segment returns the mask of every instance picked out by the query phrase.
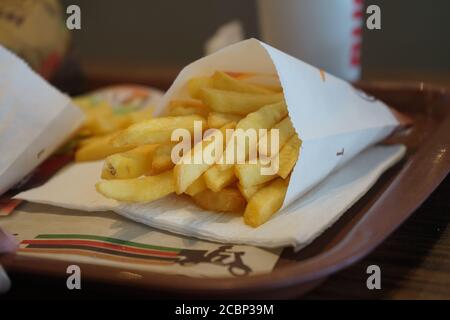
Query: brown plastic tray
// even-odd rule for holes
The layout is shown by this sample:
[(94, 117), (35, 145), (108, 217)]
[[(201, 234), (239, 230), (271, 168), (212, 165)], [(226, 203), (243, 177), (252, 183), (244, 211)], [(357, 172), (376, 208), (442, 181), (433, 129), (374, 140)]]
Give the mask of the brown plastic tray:
[[(450, 92), (445, 89), (431, 86), (421, 83), (410, 84), (388, 83), (360, 83), (358, 86), (414, 119), (414, 125), (408, 132), (395, 136), (388, 142), (403, 143), (408, 147), (405, 159), (385, 173), (370, 191), (340, 218), (337, 222), (310, 245), (296, 254), (290, 249), (285, 249), (271, 274), (250, 276), (242, 278), (226, 278), (202, 279), (137, 271), (133, 270), (132, 275), (125, 270), (81, 264), (84, 278), (103, 285), (114, 286), (125, 292), (141, 293), (148, 297), (176, 297), (193, 298), (197, 297), (218, 298), (282, 298), (297, 297), (322, 283), (330, 275), (352, 264), (367, 255), (405, 221), (424, 201), (446, 176), (450, 169)], [(55, 277), (66, 277), (65, 268), (68, 263), (18, 256), (8, 258), (3, 264), (9, 272)]]

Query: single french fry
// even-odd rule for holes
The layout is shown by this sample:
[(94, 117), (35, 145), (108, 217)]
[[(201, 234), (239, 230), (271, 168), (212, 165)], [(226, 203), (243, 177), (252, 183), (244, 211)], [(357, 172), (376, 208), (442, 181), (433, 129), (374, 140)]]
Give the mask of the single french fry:
[(256, 192), (250, 199), (244, 213), (244, 223), (253, 227), (258, 227), (270, 219), (272, 215), (278, 211), (281, 208), (285, 198), (289, 181), (279, 178), (278, 178)]
[(226, 124), (232, 122), (236, 122), (236, 123), (242, 119), (242, 116), (233, 114), (214, 112), (210, 112), (208, 115), (207, 122), (208, 128), (220, 128)]
[(249, 201), (252, 196), (259, 190), (267, 185), (267, 183), (265, 183), (245, 188), (240, 184), (238, 182), (237, 186), (239, 190), (246, 200)]
[[(202, 155), (210, 150), (214, 150), (214, 143), (217, 138), (213, 137), (207, 141), (201, 141), (201, 145), (196, 145), (186, 154), (182, 158), (179, 163), (176, 164), (174, 168), (174, 175), (177, 195), (185, 192), (188, 187), (210, 167), (213, 165), (202, 161), (200, 163), (196, 163), (195, 159), (203, 159)], [(235, 122), (226, 125), (216, 132), (211, 135), (217, 136), (218, 135), (222, 135), (222, 137), (226, 137), (226, 130), (235, 128)], [(222, 155), (217, 153), (216, 157), (220, 157)], [(219, 151), (223, 153), (223, 150)]]
[(185, 193), (191, 196), (194, 196), (199, 193), (203, 191), (207, 188), (203, 175), (196, 179), (186, 190)]
[(120, 133), (117, 137), (113, 139), (113, 145), (117, 147), (131, 145), (154, 144), (167, 143), (171, 142), (171, 135), (174, 130), (182, 128), (187, 130), (192, 134), (194, 130), (194, 121), (201, 121), (203, 126), (206, 122), (203, 117), (196, 115), (189, 115), (187, 116), (178, 116), (170, 117), (172, 116), (149, 119), (132, 125)]
[(131, 179), (115, 180), (108, 180), (102, 181), (96, 184), (97, 191), (106, 197), (120, 201), (133, 202), (150, 202), (161, 198), (175, 191), (175, 187), (172, 170), (153, 176), (149, 176)]
[(237, 189), (231, 188), (226, 188), (218, 192), (215, 192), (211, 190), (207, 189), (201, 192), (196, 194), (193, 198), (194, 202), (200, 207), (206, 210), (216, 211), (221, 212), (231, 212), (240, 213), (244, 211), (246, 203), (245, 199)]
[(175, 165), (172, 160), (171, 156), (171, 152), (173, 148), (174, 144), (172, 143), (168, 143), (170, 144), (160, 144), (156, 149), (153, 154), (152, 161), (152, 173), (155, 174), (172, 169)]
[(222, 166), (214, 165), (207, 170), (204, 174), (204, 179), (207, 187), (213, 191), (217, 192), (230, 185), (237, 180), (233, 167), (228, 167), (224, 170), (221, 170)]
[[(259, 146), (259, 155), (269, 156), (272, 157), (276, 155), (293, 135), (295, 134), (295, 130), (289, 117), (285, 117), (285, 118), (276, 124), (273, 128), (269, 130), (266, 136), (259, 140), (259, 143), (265, 144), (265, 146)], [(275, 148), (273, 155), (272, 153), (271, 146), (273, 130), (278, 130), (278, 148)]]
[(209, 108), (200, 101), (196, 100), (189, 100), (186, 99), (182, 100), (174, 100), (170, 101), (168, 108), (168, 116), (182, 116), (196, 114), (206, 118), (209, 112)]
[(263, 166), (259, 160), (254, 164), (250, 163), (238, 164), (235, 165), (235, 173), (239, 180), (239, 183), (242, 187), (247, 188), (267, 182), (273, 180), (278, 176), (275, 174), (267, 175), (263, 175), (261, 172)]
[(225, 73), (220, 71), (218, 71), (213, 74), (212, 79), (212, 87), (216, 89), (239, 92), (243, 93), (264, 94), (272, 94), (273, 91), (257, 85), (252, 84), (236, 79)]
[(299, 153), (301, 145), (301, 141), (296, 134), (291, 137), (281, 150), (279, 154), (279, 166), (278, 175), (284, 179), (286, 179), (294, 167), (299, 157)]
[(253, 94), (236, 92), (219, 90), (218, 89), (202, 88), (200, 91), (200, 98), (211, 110), (218, 112), (229, 113), (241, 115), (246, 115), (257, 110), (263, 106), (276, 103), (281, 101), (285, 98), (282, 93), (264, 94)]
[(133, 148), (133, 146), (126, 146), (116, 147), (112, 145), (112, 141), (119, 133), (119, 132), (111, 135), (107, 135), (94, 140), (77, 150), (75, 154), (75, 161), (77, 162), (98, 160), (106, 158), (108, 156), (113, 154), (127, 151)]
[(149, 172), (152, 165), (152, 154), (158, 145), (143, 145), (122, 153), (115, 154), (108, 156), (105, 160), (101, 177), (104, 179), (125, 179), (136, 178)]
[(280, 102), (266, 105), (254, 112), (250, 113), (245, 117), (238, 122), (235, 129), (241, 129), (245, 130), (250, 129), (269, 129), (276, 125), (281, 120), (288, 115), (287, 107), (285, 101)]
[(187, 84), (189, 94), (192, 98), (196, 99), (200, 98), (200, 92), (202, 88), (208, 88), (212, 86), (212, 81), (211, 77), (196, 77), (191, 79), (190, 79)]

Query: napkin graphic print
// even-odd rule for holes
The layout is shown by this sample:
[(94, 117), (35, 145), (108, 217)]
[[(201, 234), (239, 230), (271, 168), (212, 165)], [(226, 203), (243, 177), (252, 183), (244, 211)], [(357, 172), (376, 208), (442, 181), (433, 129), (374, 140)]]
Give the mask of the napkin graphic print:
[(247, 253), (244, 251), (237, 251), (233, 245), (218, 245), (214, 250), (207, 250), (167, 247), (123, 240), (116, 238), (79, 234), (41, 234), (32, 239), (22, 240), (20, 243), (19, 253), (24, 253), (71, 254), (86, 256), (98, 259), (108, 260), (112, 262), (125, 262), (135, 264), (155, 264), (168, 266), (176, 264), (180, 266), (190, 266), (202, 263), (211, 264), (225, 268), (231, 276), (246, 276), (252, 273), (252, 268), (244, 262), (243, 258)]

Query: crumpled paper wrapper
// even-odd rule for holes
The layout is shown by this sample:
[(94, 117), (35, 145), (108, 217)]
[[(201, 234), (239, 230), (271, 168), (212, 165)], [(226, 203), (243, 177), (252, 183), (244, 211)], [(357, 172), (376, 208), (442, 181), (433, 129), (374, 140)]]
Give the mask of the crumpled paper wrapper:
[(84, 116), (80, 110), (72, 104), (71, 99), (53, 87), (37, 74), (22, 60), (0, 45), (0, 150), (1, 154), (0, 161), (0, 194), (2, 194), (30, 172), (51, 154), (81, 125)]
[(195, 76), (211, 75), (214, 71), (219, 70), (265, 74), (278, 74), (293, 124), (303, 142), (299, 160), (292, 174), (283, 209), (264, 225), (254, 228), (245, 225), (241, 216), (204, 211), (182, 196), (170, 196), (148, 204), (126, 204), (107, 199), (96, 193), (94, 185), (99, 179), (102, 164), (98, 162), (71, 165), (43, 186), (20, 194), (17, 198), (88, 211), (99, 210), (112, 210), (133, 220), (158, 228), (194, 237), (223, 242), (248, 244), (264, 247), (293, 246), (298, 249), (308, 244), (336, 220), (362, 196), (368, 191), (382, 173), (402, 158), (405, 152), (405, 146), (372, 146), (392, 133), (399, 123), (386, 105), (356, 89), (347, 83), (254, 39), (250, 39), (230, 46), (195, 62), (183, 69), (156, 109), (156, 114), (162, 114), (169, 101), (174, 98), (181, 98), (187, 96), (186, 81)]

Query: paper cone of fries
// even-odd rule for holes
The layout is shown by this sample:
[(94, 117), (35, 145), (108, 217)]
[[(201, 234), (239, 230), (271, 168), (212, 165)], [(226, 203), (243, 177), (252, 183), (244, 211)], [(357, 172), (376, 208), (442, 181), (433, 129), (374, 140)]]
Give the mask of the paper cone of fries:
[(72, 105), (69, 97), (62, 94), (29, 68), (27, 64), (2, 46), (0, 46), (0, 150), (0, 194), (6, 191), (31, 171), (50, 155), (56, 148), (62, 144), (81, 123), (83, 119), (82, 112)]
[[(43, 186), (19, 194), (18, 198), (76, 209), (92, 211), (111, 210), (140, 223), (188, 236), (229, 243), (242, 243), (265, 247), (294, 246), (299, 249), (309, 243), (335, 221), (371, 187), (384, 171), (401, 159), (405, 152), (405, 146), (372, 146), (392, 133), (399, 124), (387, 106), (357, 90), (349, 84), (254, 39), (250, 39), (225, 48), (218, 52), (194, 62), (182, 70), (155, 110), (158, 117), (134, 124), (121, 132), (112, 141), (112, 147), (157, 145), (152, 157), (152, 171), (129, 179), (118, 176), (119, 171), (109, 157), (103, 162), (77, 163), (59, 173)], [(204, 140), (226, 130), (235, 128), (266, 129), (280, 128), (278, 137), (301, 140), (297, 144), (285, 175), (277, 173), (264, 182), (262, 174), (250, 171), (259, 166), (234, 165), (217, 168), (218, 163), (186, 164), (182, 161), (161, 161), (170, 159), (174, 130), (184, 129), (195, 132), (195, 120), (208, 124), (208, 128), (221, 128), (209, 136), (202, 135)], [(214, 82), (212, 86), (202, 80), (211, 81), (216, 74), (235, 85), (226, 91)], [(191, 146), (181, 159), (189, 159), (213, 145), (210, 141), (198, 149)], [(183, 115), (173, 113), (179, 107), (177, 103), (186, 98), (194, 98), (183, 108)], [(226, 115), (220, 119), (213, 126), (211, 114)], [(199, 89), (200, 95), (196, 96), (193, 83), (207, 84)], [(280, 159), (289, 144), (286, 139), (283, 147), (279, 146)], [(229, 148), (229, 144), (218, 152), (220, 160)], [(250, 174), (244, 176), (242, 168), (249, 168)], [(221, 95), (221, 99), (211, 100), (214, 94)], [(111, 157), (123, 157), (118, 152)], [(100, 172), (105, 179), (99, 182)], [(161, 160), (156, 168), (155, 159)], [(238, 89), (246, 88), (244, 93)]]
[(332, 172), (346, 163), (364, 149), (384, 139), (398, 126), (398, 122), (385, 104), (356, 89), (350, 84), (284, 53), (256, 39), (250, 39), (222, 49), (218, 52), (198, 60), (184, 68), (180, 73), (160, 103), (157, 113), (162, 114), (171, 99), (187, 97), (186, 83), (191, 78), (201, 76), (210, 76), (217, 70), (253, 75), (257, 78), (270, 80), (270, 75), (277, 75), (283, 91), (291, 120), (302, 142), (299, 159), (292, 173), (284, 204), (285, 207), (304, 194)]

